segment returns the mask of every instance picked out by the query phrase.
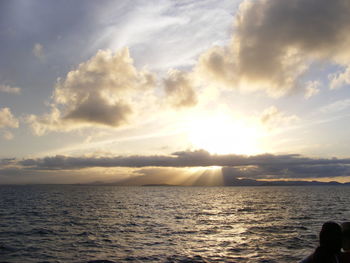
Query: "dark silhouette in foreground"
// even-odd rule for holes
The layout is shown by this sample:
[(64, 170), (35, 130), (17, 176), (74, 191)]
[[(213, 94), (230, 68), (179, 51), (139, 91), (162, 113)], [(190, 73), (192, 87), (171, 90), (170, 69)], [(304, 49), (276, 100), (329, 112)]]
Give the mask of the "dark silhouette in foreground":
[(345, 263), (350, 263), (350, 222), (346, 222), (341, 225), (342, 229), (342, 243), (343, 253), (341, 253), (340, 260), (340, 262)]
[(323, 224), (323, 225), (319, 235), (319, 245), (316, 249), (313, 254), (312, 254), (300, 262), (302, 263), (342, 263), (341, 259), (342, 237), (342, 229), (338, 223), (332, 222), (327, 222)]

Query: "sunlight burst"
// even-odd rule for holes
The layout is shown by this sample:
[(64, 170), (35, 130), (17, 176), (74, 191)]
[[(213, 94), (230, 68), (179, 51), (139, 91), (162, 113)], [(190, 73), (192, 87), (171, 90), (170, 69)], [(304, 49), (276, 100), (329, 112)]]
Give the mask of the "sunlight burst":
[(259, 144), (259, 138), (261, 138), (263, 134), (262, 129), (257, 125), (250, 124), (243, 121), (231, 118), (228, 115), (222, 114), (221, 115), (205, 116), (190, 122), (187, 128), (188, 130), (188, 138), (193, 147), (203, 149), (209, 151), (210, 153), (223, 154), (235, 153), (236, 154), (245, 154), (249, 155), (261, 153), (262, 150)]

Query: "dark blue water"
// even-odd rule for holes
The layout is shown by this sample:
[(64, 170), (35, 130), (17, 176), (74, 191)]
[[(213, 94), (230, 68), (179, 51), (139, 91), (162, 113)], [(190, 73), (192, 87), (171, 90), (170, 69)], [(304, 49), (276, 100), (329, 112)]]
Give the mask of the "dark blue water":
[(317, 244), (317, 235), (322, 224), (330, 219), (339, 222), (350, 220), (349, 202), (350, 198), (350, 188), (342, 186), (324, 187), (133, 187), (54, 185), (38, 185), (36, 186), (0, 186), (0, 262), (86, 262), (94, 260), (108, 260), (116, 262), (296, 262), (310, 253)]

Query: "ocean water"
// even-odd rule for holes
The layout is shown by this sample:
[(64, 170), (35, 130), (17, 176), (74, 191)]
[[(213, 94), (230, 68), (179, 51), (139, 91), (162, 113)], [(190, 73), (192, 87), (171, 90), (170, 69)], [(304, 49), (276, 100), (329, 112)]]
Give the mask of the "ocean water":
[(107, 262), (268, 262), (296, 262), (313, 251), (317, 243), (317, 236), (321, 226), (325, 221), (332, 220), (339, 222), (350, 220), (350, 187), (341, 186), (297, 187), (138, 187), (59, 185), (29, 185), (27, 186), (0, 186), (0, 262), (86, 262), (100, 260)]

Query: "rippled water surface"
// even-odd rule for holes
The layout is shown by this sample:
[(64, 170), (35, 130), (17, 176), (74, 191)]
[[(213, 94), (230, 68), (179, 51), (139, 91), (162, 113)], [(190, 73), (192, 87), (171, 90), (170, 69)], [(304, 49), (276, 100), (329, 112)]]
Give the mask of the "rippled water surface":
[(37, 186), (0, 186), (0, 262), (87, 262), (95, 260), (107, 260), (115, 262), (296, 262), (311, 252), (317, 243), (317, 234), (322, 224), (329, 219), (341, 222), (350, 219), (350, 187), (341, 186), (327, 187), (126, 187), (104, 186), (54, 185), (39, 185)]

